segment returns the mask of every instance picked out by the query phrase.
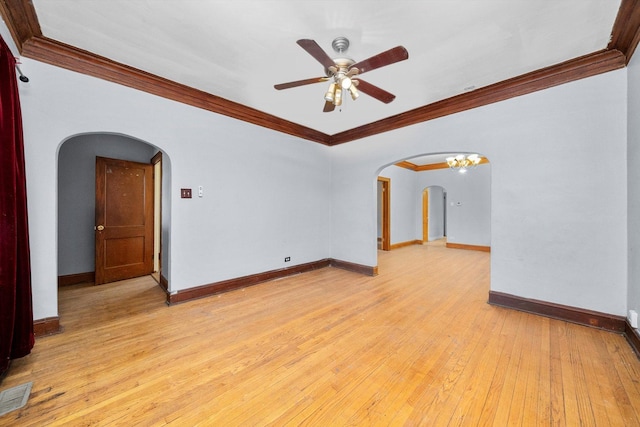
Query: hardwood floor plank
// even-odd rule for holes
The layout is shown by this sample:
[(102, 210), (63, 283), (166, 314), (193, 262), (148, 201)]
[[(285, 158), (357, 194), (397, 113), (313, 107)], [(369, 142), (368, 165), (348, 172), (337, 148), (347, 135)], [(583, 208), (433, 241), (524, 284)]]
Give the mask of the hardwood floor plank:
[[(567, 331), (570, 332), (566, 335), (569, 347), (569, 367), (573, 380), (574, 385), (571, 397), (576, 401), (577, 413), (572, 414), (567, 411), (567, 416), (572, 415), (577, 417), (581, 425), (590, 426), (595, 426), (597, 425), (593, 408), (594, 401), (590, 400), (589, 388), (595, 386), (595, 384), (589, 384), (584, 370), (582, 349), (579, 339), (581, 331), (573, 325), (568, 325)], [(585, 355), (587, 358), (591, 355)], [(605, 418), (600, 421), (604, 422)], [(571, 422), (571, 417), (568, 421)]]
[(640, 425), (640, 361), (620, 335), (486, 304), (490, 278), (490, 253), (445, 248), (441, 241), (379, 253), (379, 276), (370, 277), (334, 268), (326, 268), (174, 306), (166, 307), (164, 291), (149, 277), (98, 286), (72, 285), (60, 289), (59, 299), (62, 334), (39, 338), (32, 354), (14, 362), (1, 388), (33, 381), (32, 395), (25, 407), (0, 417), (0, 425), (42, 426), (129, 425), (169, 426), (198, 425), (324, 425), (469, 425), (494, 426), (519, 425)]
[(630, 401), (620, 380), (618, 373), (613, 365), (609, 363), (602, 363), (606, 358), (608, 351), (606, 345), (608, 338), (608, 334), (604, 334), (597, 340), (591, 340), (587, 343), (590, 347), (589, 351), (600, 356), (587, 360), (590, 364), (589, 371), (591, 371), (599, 386), (599, 394), (602, 398), (601, 401), (605, 408), (609, 419), (610, 425), (615, 425), (622, 421), (626, 425), (640, 425), (640, 421)]
[[(507, 321), (513, 313), (506, 309), (497, 307), (498, 311), (502, 318), (502, 328), (500, 332), (500, 343), (494, 351), (496, 352), (495, 365), (495, 369), (488, 388), (484, 403), (480, 411), (479, 426), (486, 426), (499, 425), (495, 422), (498, 412), (508, 414), (508, 411), (503, 411), (503, 407), (499, 405), (500, 400), (503, 395), (503, 390), (507, 373), (506, 367), (511, 359), (515, 348), (513, 337), (517, 332), (519, 324), (511, 319)], [(471, 412), (472, 414), (478, 412)]]
[(532, 348), (533, 354), (539, 353), (539, 360), (540, 362), (538, 374), (537, 388), (538, 394), (530, 397), (535, 401), (537, 406), (536, 413), (536, 425), (550, 425), (552, 418), (552, 389), (551, 385), (553, 381), (551, 375), (551, 354), (550, 331), (550, 319), (543, 319), (541, 334), (541, 338), (539, 344), (539, 352)]
[[(612, 380), (618, 387), (615, 394), (620, 398), (616, 400), (622, 413), (633, 419), (633, 415), (635, 415), (636, 424), (640, 426), (640, 407), (632, 402), (638, 396), (640, 388), (640, 381), (637, 380), (640, 378), (640, 372), (636, 363), (637, 356), (625, 342), (623, 343), (605, 339), (603, 354), (615, 357), (620, 362), (611, 364), (611, 372)], [(633, 423), (628, 424), (633, 426)]]
[(506, 353), (502, 355), (503, 360), (501, 367), (504, 373), (501, 379), (502, 381), (499, 396), (495, 405), (496, 409), (493, 425), (508, 425), (510, 415), (518, 378), (518, 370), (521, 359), (522, 345), (522, 339), (518, 337), (526, 336), (526, 331), (523, 325), (528, 314), (520, 312), (518, 313), (508, 313), (507, 322), (510, 323), (510, 333), (509, 338), (513, 341), (513, 345)]
[[(536, 424), (539, 414), (538, 399), (549, 400), (547, 390), (539, 388), (540, 375), (543, 359), (549, 356), (544, 354), (542, 347), (542, 334), (545, 329), (547, 319), (541, 320), (531, 316), (527, 316), (526, 328), (529, 332), (527, 341), (524, 345), (524, 349), (523, 354), (525, 357), (524, 369), (519, 372), (520, 380), (526, 384), (523, 395), (522, 409), (524, 424)], [(542, 325), (539, 324), (542, 320)]]
[(560, 337), (564, 324), (551, 322), (550, 321), (549, 330), (550, 369), (549, 376), (550, 402), (550, 425), (566, 425), (565, 410), (565, 403), (563, 385), (563, 376), (562, 349), (560, 341)]
[(432, 425), (445, 424), (455, 414), (451, 411), (442, 411), (441, 408), (450, 406), (454, 409), (458, 401), (460, 392), (459, 388), (464, 387), (458, 382), (462, 373), (478, 349), (478, 341), (473, 338), (488, 330), (486, 326), (490, 324), (488, 319), (491, 312), (487, 310), (478, 311), (476, 318), (465, 325), (477, 325), (483, 328), (482, 332), (478, 332), (474, 327), (467, 327), (460, 333), (451, 333), (448, 338), (452, 341), (454, 350), (450, 351), (445, 363), (435, 371), (430, 371), (428, 387), (417, 397), (413, 398), (417, 400), (412, 414), (408, 421), (410, 423), (424, 422)]
[[(489, 337), (488, 341), (480, 340), (469, 363), (465, 368), (464, 372), (459, 381), (459, 399), (448, 424), (453, 425), (477, 425), (486, 416), (481, 412), (486, 402), (492, 378), (499, 367), (496, 363), (500, 355), (501, 344), (505, 340), (500, 334), (505, 320), (492, 315), (490, 320), (485, 329), (477, 332)], [(475, 418), (475, 415), (469, 416), (469, 414), (481, 414), (481, 419)]]

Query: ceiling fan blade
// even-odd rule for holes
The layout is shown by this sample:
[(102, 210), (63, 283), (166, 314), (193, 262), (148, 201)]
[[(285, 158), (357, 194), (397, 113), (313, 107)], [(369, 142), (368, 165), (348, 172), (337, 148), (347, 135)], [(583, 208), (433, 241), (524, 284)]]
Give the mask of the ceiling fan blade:
[(323, 112), (330, 112), (334, 111), (335, 107), (335, 106), (332, 102), (326, 101), (323, 110)]
[(360, 91), (382, 102), (387, 104), (391, 102), (395, 99), (395, 95), (392, 94), (380, 88), (365, 81), (359, 79), (355, 81), (359, 82), (356, 87)]
[(330, 67), (335, 66), (334, 61), (328, 55), (314, 40), (308, 39), (302, 39), (297, 41), (297, 44), (301, 46), (305, 50), (326, 68), (328, 69)]
[(408, 59), (408, 51), (402, 46), (398, 46), (374, 56), (354, 64), (349, 67), (349, 70), (356, 68), (359, 70), (359, 74), (378, 68)]
[(318, 78), (313, 78), (285, 83), (279, 84), (274, 85), (274, 88), (278, 90), (286, 89), (305, 85), (317, 83), (322, 82), (329, 80), (329, 77), (316, 77)]

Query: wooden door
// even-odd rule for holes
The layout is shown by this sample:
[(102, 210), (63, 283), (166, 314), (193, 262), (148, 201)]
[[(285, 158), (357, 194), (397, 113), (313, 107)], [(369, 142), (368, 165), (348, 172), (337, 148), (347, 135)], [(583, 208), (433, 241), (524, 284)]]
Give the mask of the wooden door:
[(423, 207), (422, 211), (423, 221), (423, 243), (427, 243), (429, 240), (429, 217), (428, 213), (429, 209), (429, 191), (427, 187), (423, 192)]
[(383, 177), (378, 177), (378, 182), (380, 182), (382, 187), (381, 196), (382, 232), (382, 236), (381, 249), (386, 251), (390, 251), (390, 179)]
[(159, 284), (160, 282), (161, 263), (162, 257), (161, 251), (162, 245), (162, 207), (162, 152), (159, 151), (151, 160), (151, 163), (153, 167), (154, 191), (154, 232), (153, 237), (154, 241), (153, 256), (153, 276)]
[(153, 269), (153, 165), (108, 158), (96, 157), (96, 201), (95, 205), (96, 225), (95, 284), (101, 284), (151, 274)]

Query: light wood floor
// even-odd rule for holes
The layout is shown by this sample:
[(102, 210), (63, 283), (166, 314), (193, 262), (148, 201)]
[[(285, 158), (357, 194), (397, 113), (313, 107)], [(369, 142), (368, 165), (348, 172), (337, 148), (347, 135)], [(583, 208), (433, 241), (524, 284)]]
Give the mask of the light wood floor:
[(65, 333), (38, 339), (32, 355), (14, 362), (1, 389), (33, 380), (32, 394), (27, 407), (0, 417), (0, 424), (28, 426), (74, 425), (214, 425), (218, 426), (285, 425), (343, 426), (348, 425), (495, 425), (640, 426), (640, 362), (621, 335), (487, 305), (490, 253), (445, 248), (437, 244), (407, 247), (379, 254), (379, 276), (372, 278), (332, 268), (325, 269), (171, 307), (165, 306), (163, 292), (150, 277), (99, 286), (70, 286), (60, 292), (60, 314)]

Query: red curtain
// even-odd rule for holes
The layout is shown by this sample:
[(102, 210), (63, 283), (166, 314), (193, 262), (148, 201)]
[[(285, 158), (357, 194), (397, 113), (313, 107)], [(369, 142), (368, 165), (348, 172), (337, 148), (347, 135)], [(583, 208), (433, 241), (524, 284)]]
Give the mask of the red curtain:
[(4, 40), (0, 36), (0, 376), (8, 369), (10, 360), (28, 355), (34, 344), (29, 241), (27, 215), (26, 184), (21, 114), (14, 57)]

